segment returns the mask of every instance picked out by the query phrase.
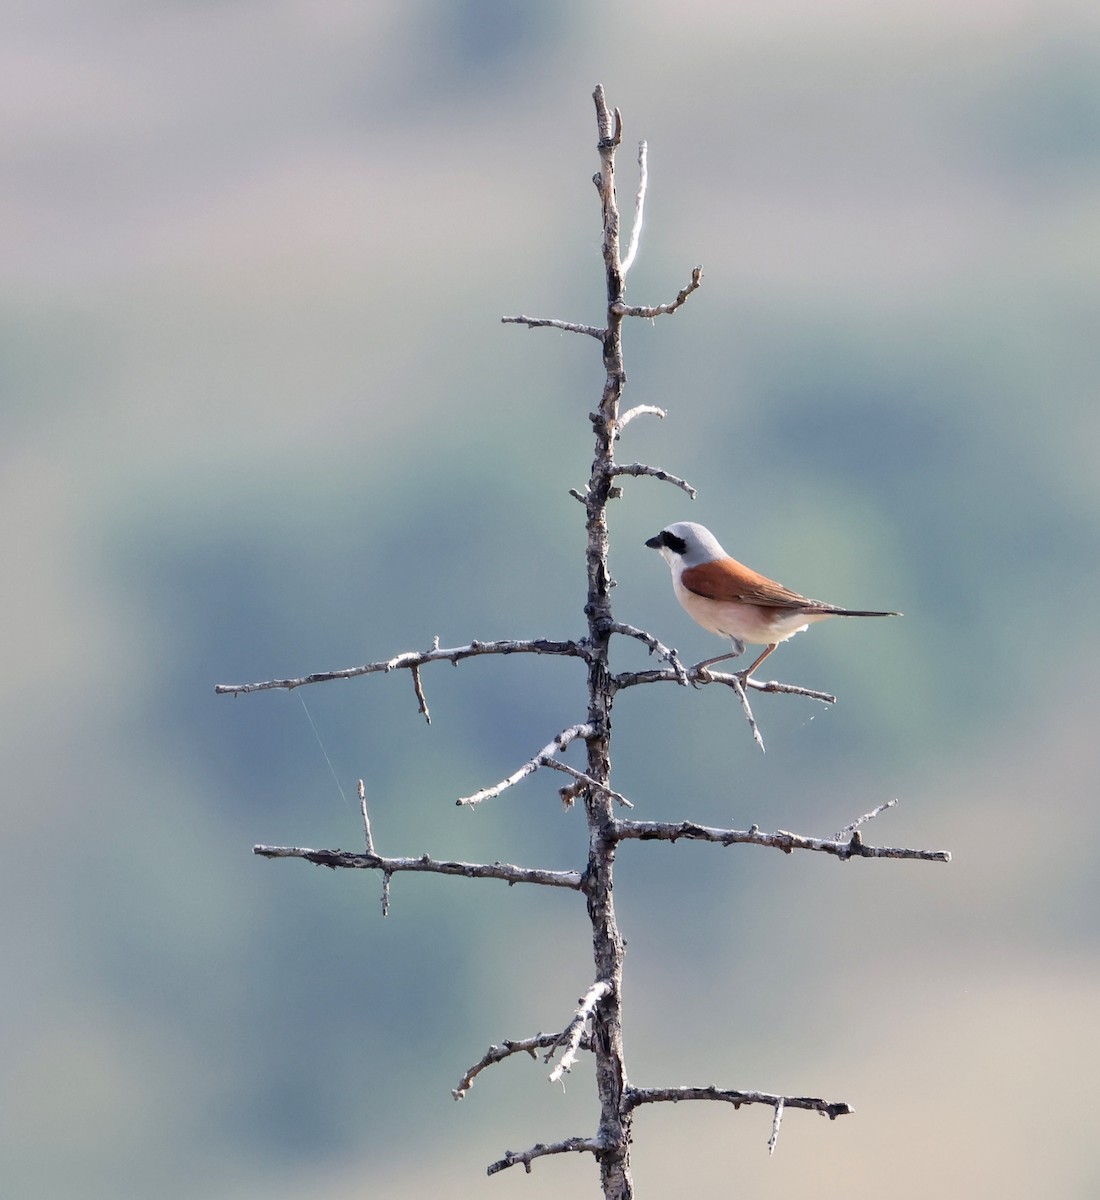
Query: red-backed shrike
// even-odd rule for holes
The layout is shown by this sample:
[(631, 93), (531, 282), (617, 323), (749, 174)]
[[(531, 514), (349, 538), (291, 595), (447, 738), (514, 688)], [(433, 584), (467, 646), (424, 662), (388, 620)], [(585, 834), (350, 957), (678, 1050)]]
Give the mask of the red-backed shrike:
[(644, 543), (659, 552), (671, 568), (674, 590), (683, 608), (702, 628), (732, 640), (733, 650), (697, 665), (702, 668), (743, 653), (746, 644), (763, 644), (765, 649), (747, 670), (739, 673), (745, 680), (784, 641), (813, 623), (835, 616), (876, 617), (902, 615), (898, 613), (849, 610), (807, 598), (750, 569), (728, 555), (710, 531), (695, 522), (680, 522), (670, 525)]

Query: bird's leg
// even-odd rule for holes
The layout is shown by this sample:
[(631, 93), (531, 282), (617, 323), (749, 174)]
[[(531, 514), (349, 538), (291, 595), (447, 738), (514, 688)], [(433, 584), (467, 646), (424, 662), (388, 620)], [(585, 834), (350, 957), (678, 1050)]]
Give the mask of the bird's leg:
[(705, 676), (709, 674), (707, 668), (712, 665), (733, 658), (740, 657), (745, 651), (745, 643), (739, 638), (731, 637), (732, 651), (695, 664), (691, 672)]
[(777, 647), (779, 643), (773, 643), (766, 646), (764, 650), (752, 664), (751, 666), (737, 673), (741, 678), (743, 682), (747, 682), (753, 673), (761, 664)]

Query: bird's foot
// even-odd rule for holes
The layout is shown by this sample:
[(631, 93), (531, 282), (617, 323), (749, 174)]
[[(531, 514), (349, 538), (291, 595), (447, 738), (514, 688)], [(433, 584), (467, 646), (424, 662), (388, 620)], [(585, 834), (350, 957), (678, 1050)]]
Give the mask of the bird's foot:
[(713, 678), (707, 663), (702, 663), (692, 666), (688, 671), (688, 676), (692, 686), (699, 689), (702, 685), (713, 682)]
[[(741, 656), (745, 650), (745, 644), (741, 639), (731, 638), (731, 651), (699, 662), (692, 667), (690, 672), (694, 686), (699, 686), (700, 682), (705, 683), (713, 682), (713, 676), (709, 670), (710, 666)], [(759, 659), (753, 666), (758, 665)]]

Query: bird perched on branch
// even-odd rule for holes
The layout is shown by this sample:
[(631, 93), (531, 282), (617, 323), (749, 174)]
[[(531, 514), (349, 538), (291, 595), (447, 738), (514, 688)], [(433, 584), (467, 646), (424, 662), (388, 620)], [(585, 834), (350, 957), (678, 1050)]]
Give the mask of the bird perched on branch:
[(861, 611), (846, 609), (804, 597), (731, 558), (709, 530), (695, 522), (676, 522), (645, 542), (646, 546), (657, 550), (670, 566), (675, 594), (686, 612), (702, 627), (732, 641), (732, 651), (698, 664), (698, 670), (744, 653), (746, 644), (765, 645), (765, 649), (749, 668), (739, 673), (746, 681), (779, 644), (814, 623), (832, 617), (875, 617), (903, 615), (895, 612)]

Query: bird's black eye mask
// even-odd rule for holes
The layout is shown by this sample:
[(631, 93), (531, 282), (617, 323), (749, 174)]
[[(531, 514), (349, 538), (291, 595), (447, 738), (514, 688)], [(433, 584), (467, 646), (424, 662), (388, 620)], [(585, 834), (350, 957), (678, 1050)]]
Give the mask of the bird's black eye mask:
[(645, 542), (646, 546), (654, 549), (667, 548), (677, 555), (683, 555), (687, 548), (686, 541), (666, 530)]

